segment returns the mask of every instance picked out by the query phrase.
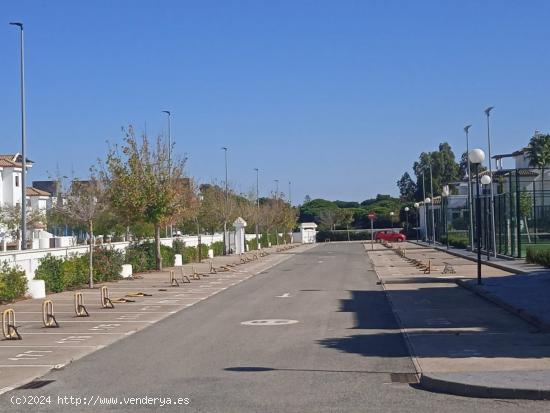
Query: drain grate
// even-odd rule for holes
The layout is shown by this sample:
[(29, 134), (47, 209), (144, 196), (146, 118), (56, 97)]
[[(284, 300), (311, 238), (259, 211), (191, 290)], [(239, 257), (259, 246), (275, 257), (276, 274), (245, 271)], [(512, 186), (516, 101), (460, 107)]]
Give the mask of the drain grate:
[(18, 390), (35, 389), (43, 387), (49, 384), (54, 382), (56, 380), (36, 380), (25, 384), (17, 388)]
[(415, 384), (419, 383), (419, 380), (417, 374), (413, 373), (391, 373), (390, 375), (392, 384), (393, 383), (400, 383), (411, 384)]

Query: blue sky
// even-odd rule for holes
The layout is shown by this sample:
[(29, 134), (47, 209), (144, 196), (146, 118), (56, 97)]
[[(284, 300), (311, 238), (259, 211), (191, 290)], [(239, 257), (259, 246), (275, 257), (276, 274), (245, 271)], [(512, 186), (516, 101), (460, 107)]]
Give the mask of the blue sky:
[(380, 193), (398, 194), (395, 183), (405, 170), (409, 170), (421, 151), (435, 150), (439, 141), (448, 140), (457, 154), (465, 149), (463, 126), (471, 122), (472, 146), (486, 147), (483, 109), (492, 104), (493, 153), (509, 152), (525, 145), (535, 129), (549, 132), (550, 2), (544, 1), (291, 1), (128, 1), (2, 1), (0, 7), (0, 153), (16, 152), (20, 146), (18, 31), (7, 23), (15, 20), (25, 22), (27, 81), (28, 156), (36, 162), (29, 180), (44, 179), (58, 170), (63, 174), (81, 176), (106, 152), (107, 142), (121, 142), (121, 126), (130, 124), (155, 136), (167, 129), (161, 109), (173, 111), (173, 137), (178, 152), (189, 154), (188, 172), (202, 183), (224, 178), (222, 145), (229, 147), (229, 181), (243, 192), (255, 186), (254, 166), (261, 168), (261, 194), (274, 189), (274, 179), (280, 179), (280, 189), (286, 192), (288, 180), (293, 181), (293, 201), (301, 201), (306, 196), (360, 201)]

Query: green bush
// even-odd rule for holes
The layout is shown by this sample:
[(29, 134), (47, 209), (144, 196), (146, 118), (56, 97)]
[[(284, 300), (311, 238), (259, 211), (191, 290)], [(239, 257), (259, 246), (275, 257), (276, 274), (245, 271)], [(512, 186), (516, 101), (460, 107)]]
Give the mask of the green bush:
[(35, 279), (45, 280), (45, 284), (46, 290), (50, 292), (62, 292), (66, 287), (66, 283), (63, 274), (63, 259), (48, 254), (47, 256), (41, 259), (38, 267), (35, 272)]
[[(61, 278), (63, 289), (79, 286), (89, 282), (89, 255), (85, 254), (84, 256), (73, 256), (65, 260), (62, 260), (61, 267)], [(46, 280), (46, 287), (48, 290), (48, 283)], [(95, 259), (94, 264), (95, 266)]]
[[(101, 282), (109, 281), (119, 279), (122, 268), (122, 264), (124, 263), (124, 254), (120, 251), (110, 248), (105, 247), (101, 248), (95, 248), (93, 256), (93, 271), (94, 281)], [(89, 257), (87, 253), (84, 257), (86, 262), (86, 264)], [(86, 267), (86, 273), (88, 273), (88, 269)]]
[(12, 267), (7, 263), (5, 262), (0, 265), (0, 301), (11, 301), (21, 297), (25, 294), (27, 286), (27, 279), (24, 271), (16, 267)]
[[(448, 234), (448, 244), (454, 246), (454, 247), (466, 249), (469, 244), (469, 238), (467, 233), (459, 232), (460, 233), (452, 232)], [(445, 243), (447, 242), (447, 238), (444, 234), (441, 238), (441, 243)]]
[(248, 250), (250, 251), (257, 250), (257, 243), (256, 239), (252, 239), (248, 241), (247, 240)]
[[(134, 272), (144, 272), (154, 270), (156, 269), (155, 246), (154, 242), (145, 242), (141, 243), (133, 243), (127, 248), (125, 256), (125, 263), (131, 264)], [(175, 253), (173, 248), (161, 244), (161, 254), (164, 266), (173, 266)]]
[(223, 255), (224, 249), (224, 245), (223, 241), (217, 241), (219, 242), (215, 242), (210, 245), (210, 249), (212, 249), (214, 254), (214, 256), (219, 256)]
[(542, 247), (528, 246), (526, 250), (526, 260), (528, 263), (537, 264), (547, 267), (550, 267), (550, 247)]
[[(175, 254), (173, 248), (165, 245), (161, 245), (161, 252), (162, 262), (163, 266), (170, 267), (174, 265), (175, 259)], [(153, 245), (153, 258), (154, 256), (154, 243)], [(156, 269), (154, 265), (152, 269)]]

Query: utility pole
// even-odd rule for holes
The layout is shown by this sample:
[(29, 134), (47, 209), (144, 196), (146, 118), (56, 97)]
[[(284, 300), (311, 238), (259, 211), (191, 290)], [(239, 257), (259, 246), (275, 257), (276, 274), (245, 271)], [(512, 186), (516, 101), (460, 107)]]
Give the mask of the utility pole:
[(25, 96), (25, 87), (24, 42), (24, 35), (23, 24), (19, 22), (10, 22), (10, 24), (20, 28), (20, 76), (21, 122), (21, 153), (22, 161), (21, 184), (21, 249), (24, 250), (27, 248), (27, 240), (26, 205), (26, 129)]
[(228, 204), (228, 171), (227, 154), (228, 148), (226, 147), (222, 147), (222, 150), (224, 150), (225, 164), (225, 196), (224, 219), (224, 233), (223, 237), (224, 245), (224, 255), (227, 255), (227, 216), (228, 210), (227, 212)]

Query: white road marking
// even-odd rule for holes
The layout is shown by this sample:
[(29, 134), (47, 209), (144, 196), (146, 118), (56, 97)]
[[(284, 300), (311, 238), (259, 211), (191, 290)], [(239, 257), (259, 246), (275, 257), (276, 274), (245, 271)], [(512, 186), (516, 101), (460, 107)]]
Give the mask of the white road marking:
[(285, 293), (279, 296), (276, 296), (276, 298), (290, 298), (290, 293)]
[(271, 326), (286, 325), (298, 323), (299, 321), (295, 320), (279, 319), (264, 319), (262, 320), (253, 320), (241, 322), (242, 325), (257, 326)]

